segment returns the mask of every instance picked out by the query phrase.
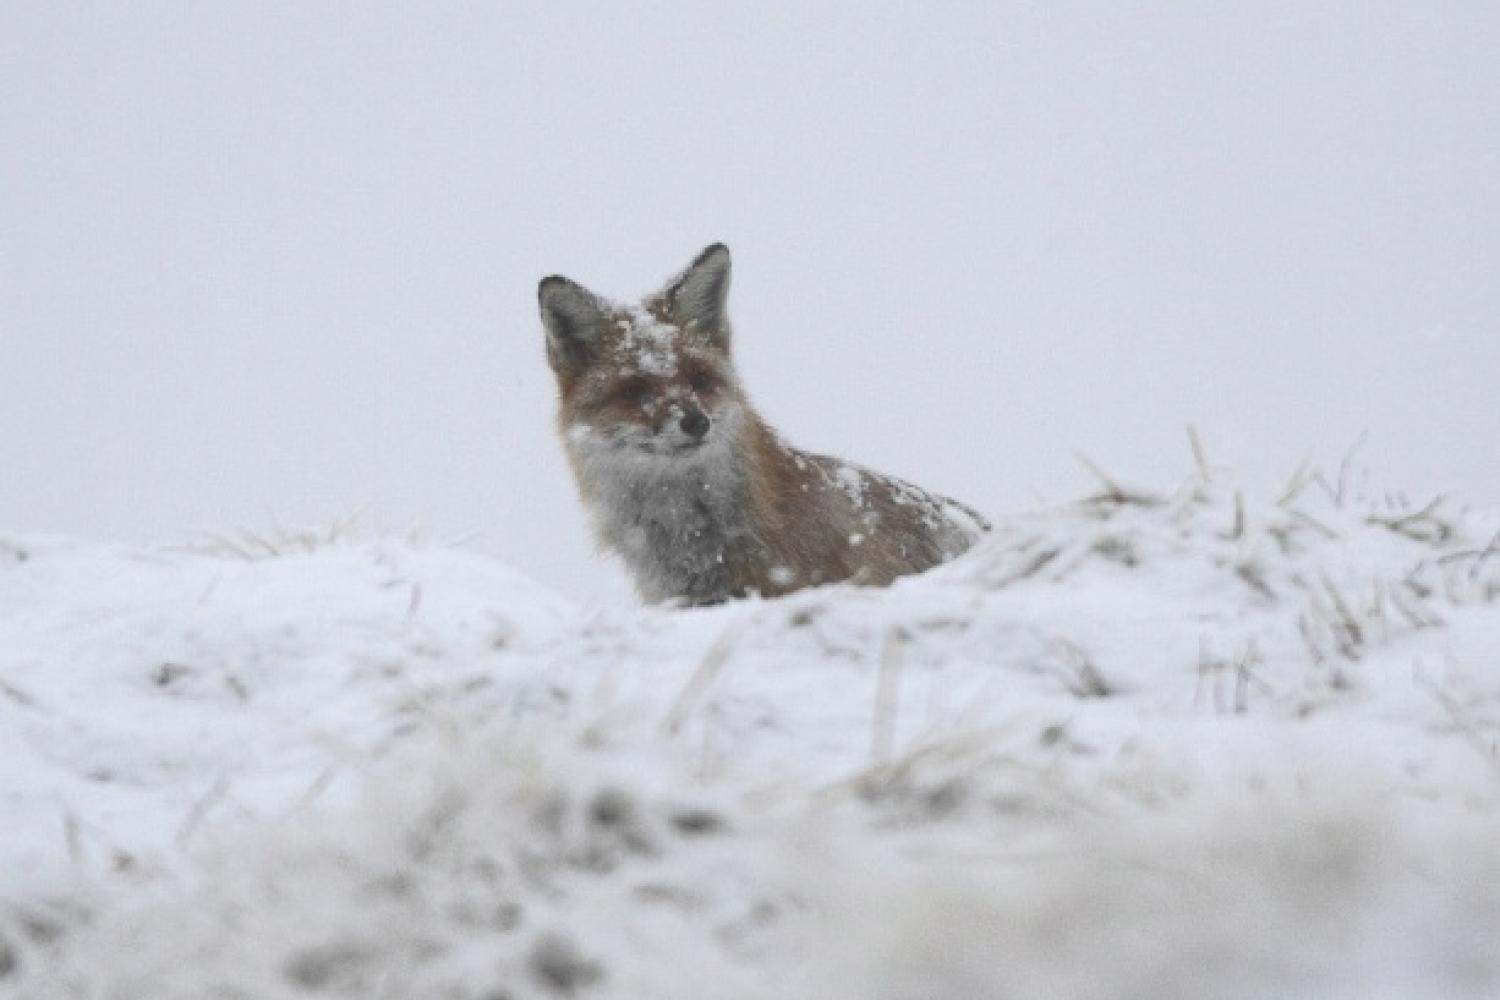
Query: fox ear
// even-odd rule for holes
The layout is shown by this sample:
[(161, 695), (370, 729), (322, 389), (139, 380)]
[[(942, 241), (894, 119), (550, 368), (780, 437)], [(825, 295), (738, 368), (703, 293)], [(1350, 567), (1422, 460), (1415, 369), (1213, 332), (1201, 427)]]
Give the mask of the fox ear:
[(555, 370), (561, 372), (565, 370), (576, 371), (586, 365), (606, 322), (605, 313), (596, 295), (571, 280), (560, 276), (551, 276), (542, 280), (537, 288), (541, 319), (546, 333), (548, 356)]
[(726, 305), (731, 276), (731, 261), (729, 249), (723, 243), (716, 243), (703, 250), (688, 268), (672, 282), (665, 295), (674, 317), (683, 325), (694, 322), (702, 329), (716, 335), (727, 335), (728, 329)]

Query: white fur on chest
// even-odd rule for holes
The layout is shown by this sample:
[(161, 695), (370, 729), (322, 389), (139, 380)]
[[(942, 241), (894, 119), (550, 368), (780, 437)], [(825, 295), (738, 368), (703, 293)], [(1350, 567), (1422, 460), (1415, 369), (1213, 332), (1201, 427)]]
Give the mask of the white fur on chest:
[(647, 454), (630, 447), (621, 448), (584, 433), (568, 440), (581, 481), (582, 491), (601, 542), (624, 559), (644, 599), (651, 601), (682, 599), (697, 604), (731, 597), (730, 552), (750, 540), (752, 532), (747, 502), (747, 483), (728, 441), (711, 441), (694, 453), (679, 456)]

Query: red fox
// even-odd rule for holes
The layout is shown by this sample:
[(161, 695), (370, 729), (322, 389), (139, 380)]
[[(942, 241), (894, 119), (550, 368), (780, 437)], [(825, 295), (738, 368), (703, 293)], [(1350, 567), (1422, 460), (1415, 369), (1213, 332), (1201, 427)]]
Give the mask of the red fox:
[(731, 363), (731, 330), (726, 311), (731, 265), (728, 247), (715, 243), (656, 294), (633, 306), (615, 305), (560, 275), (541, 280), (538, 293), (548, 358), (559, 388), (559, 431), (601, 546), (622, 556), (643, 600), (701, 606), (756, 594), (769, 597), (836, 580), (879, 585), (948, 560), (969, 548), (990, 525), (972, 509), (903, 481), (788, 445), (753, 409)]

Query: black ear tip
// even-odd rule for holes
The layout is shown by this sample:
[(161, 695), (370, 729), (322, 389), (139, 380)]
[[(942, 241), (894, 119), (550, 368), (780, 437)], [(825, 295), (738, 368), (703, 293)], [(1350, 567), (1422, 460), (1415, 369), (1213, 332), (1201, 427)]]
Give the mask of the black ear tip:
[(703, 250), (695, 261), (694, 266), (700, 266), (711, 261), (726, 264), (730, 261), (730, 252), (728, 246), (721, 242), (716, 242)]
[(554, 307), (560, 309), (565, 308), (566, 304), (588, 294), (584, 289), (571, 279), (558, 275), (552, 275), (542, 279), (539, 283), (537, 292), (539, 305), (543, 308)]

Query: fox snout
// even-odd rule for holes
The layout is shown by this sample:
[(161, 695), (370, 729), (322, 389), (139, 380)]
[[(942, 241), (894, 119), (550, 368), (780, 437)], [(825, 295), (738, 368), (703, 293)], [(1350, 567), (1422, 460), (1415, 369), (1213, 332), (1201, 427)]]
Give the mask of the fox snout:
[(710, 428), (711, 422), (707, 415), (696, 406), (688, 406), (679, 421), (679, 426), (683, 433), (696, 440), (701, 440)]
[(668, 410), (665, 421), (657, 426), (649, 443), (644, 446), (649, 451), (670, 454), (696, 450), (706, 442), (714, 421), (697, 401), (680, 400), (673, 403)]

